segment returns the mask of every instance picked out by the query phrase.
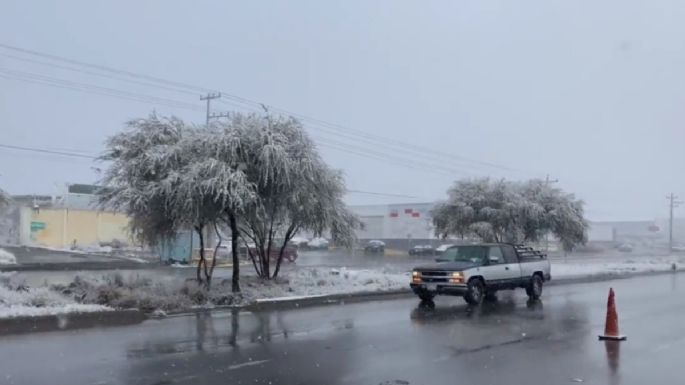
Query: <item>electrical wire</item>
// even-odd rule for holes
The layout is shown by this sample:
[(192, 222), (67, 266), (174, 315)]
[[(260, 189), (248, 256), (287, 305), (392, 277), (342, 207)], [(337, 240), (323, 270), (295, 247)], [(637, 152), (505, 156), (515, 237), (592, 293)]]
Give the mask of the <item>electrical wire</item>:
[[(396, 139), (388, 138), (322, 120), (274, 106), (269, 105), (268, 108), (273, 111), (290, 115), (309, 122), (308, 126), (320, 129), (326, 127), (329, 131), (333, 130), (339, 135), (341, 134), (349, 138), (353, 134), (355, 139), (363, 138), (376, 144), (386, 146), (392, 146), (417, 153), (425, 157), (431, 157), (436, 159), (447, 160), (451, 162), (458, 161), (483, 167), (494, 168), (506, 171), (521, 171), (510, 167), (490, 162), (486, 162), (436, 150), (431, 148), (403, 142)], [(143, 79), (157, 83), (173, 86), (172, 91), (181, 92), (189, 92), (177, 88), (199, 92), (218, 92), (214, 90), (185, 83), (160, 78), (105, 66), (88, 63), (59, 56), (0, 43), (0, 47), (9, 50), (71, 64), (122, 75), (139, 79)], [(264, 104), (260, 102), (222, 91), (219, 91), (224, 99), (230, 100), (232, 106), (249, 106), (253, 109), (260, 109)], [(161, 86), (145, 83), (144, 85), (160, 87)], [(168, 86), (162, 88), (170, 90)]]

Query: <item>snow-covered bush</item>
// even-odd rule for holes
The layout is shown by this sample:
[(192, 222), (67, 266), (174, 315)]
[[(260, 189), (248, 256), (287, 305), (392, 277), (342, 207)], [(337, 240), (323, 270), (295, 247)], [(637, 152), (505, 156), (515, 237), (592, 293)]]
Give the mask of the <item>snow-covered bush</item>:
[(108, 306), (97, 305), (79, 304), (74, 300), (47, 287), (39, 287), (33, 288), (28, 286), (14, 274), (0, 273), (0, 318), (60, 314), (72, 312), (87, 312), (112, 310)]

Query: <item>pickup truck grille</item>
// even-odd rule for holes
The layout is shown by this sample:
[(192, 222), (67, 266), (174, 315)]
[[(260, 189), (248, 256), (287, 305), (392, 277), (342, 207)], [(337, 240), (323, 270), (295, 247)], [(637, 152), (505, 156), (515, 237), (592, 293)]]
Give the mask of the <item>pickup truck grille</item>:
[(421, 274), (422, 276), (427, 277), (445, 277), (449, 275), (449, 273), (448, 272), (440, 271), (422, 271)]
[(424, 271), (420, 273), (422, 282), (430, 283), (433, 282), (449, 282), (450, 273), (442, 271)]

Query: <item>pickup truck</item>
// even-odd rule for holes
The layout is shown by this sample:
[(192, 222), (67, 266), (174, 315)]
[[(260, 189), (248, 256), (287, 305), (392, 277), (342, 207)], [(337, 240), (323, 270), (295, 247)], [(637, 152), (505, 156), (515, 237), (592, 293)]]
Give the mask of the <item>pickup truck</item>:
[(432, 264), (418, 266), (413, 269), (410, 286), (414, 293), (423, 301), (431, 301), (437, 295), (450, 295), (463, 296), (468, 304), (480, 304), (484, 299), (495, 299), (497, 290), (512, 290), (516, 288), (525, 288), (530, 299), (538, 299), (542, 293), (543, 282), (551, 280), (550, 265), (545, 254), (526, 246), (504, 243), (461, 245), (450, 247)]

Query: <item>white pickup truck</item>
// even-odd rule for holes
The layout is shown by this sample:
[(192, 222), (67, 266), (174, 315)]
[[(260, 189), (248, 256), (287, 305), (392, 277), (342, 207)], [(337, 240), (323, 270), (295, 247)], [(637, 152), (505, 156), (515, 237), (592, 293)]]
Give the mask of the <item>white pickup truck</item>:
[(423, 301), (431, 301), (437, 295), (452, 295), (463, 296), (468, 304), (480, 304), (484, 299), (494, 299), (498, 290), (511, 290), (517, 288), (525, 288), (530, 299), (538, 299), (542, 292), (543, 282), (551, 280), (550, 265), (545, 254), (531, 248), (520, 245), (501, 243), (494, 244), (460, 245), (448, 248), (433, 264), (418, 266), (413, 269), (410, 286), (414, 292)]

